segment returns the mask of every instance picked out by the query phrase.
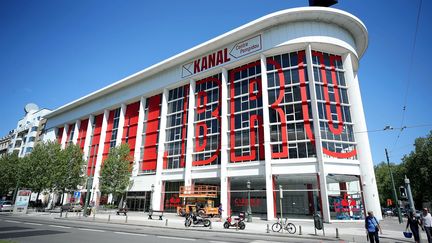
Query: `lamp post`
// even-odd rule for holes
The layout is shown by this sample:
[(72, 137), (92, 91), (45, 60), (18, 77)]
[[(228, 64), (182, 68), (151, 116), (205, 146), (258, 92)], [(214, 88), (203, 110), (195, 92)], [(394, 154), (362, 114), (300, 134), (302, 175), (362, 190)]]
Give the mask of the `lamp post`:
[(150, 202), (149, 211), (152, 211), (153, 209), (153, 202), (152, 204), (153, 198), (154, 188), (154, 184), (151, 185), (151, 189)]
[(248, 217), (248, 222), (252, 222), (252, 210), (250, 206), (250, 180), (248, 180), (246, 184), (247, 185), (248, 193), (248, 207), (247, 211)]

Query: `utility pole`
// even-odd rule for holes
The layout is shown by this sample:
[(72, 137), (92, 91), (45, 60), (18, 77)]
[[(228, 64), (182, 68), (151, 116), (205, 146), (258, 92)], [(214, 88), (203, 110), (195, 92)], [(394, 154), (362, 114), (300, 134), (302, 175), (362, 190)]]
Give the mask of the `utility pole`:
[(405, 185), (405, 189), (406, 187), (408, 199), (410, 206), (411, 209), (414, 214), (416, 213), (415, 205), (414, 203), (412, 194), (410, 185), (410, 181), (407, 177), (405, 174), (405, 180), (404, 178)]
[(386, 148), (385, 151), (387, 162), (388, 167), (392, 183), (394, 198), (397, 209), (398, 215), (398, 219), (400, 224), (403, 223), (402, 217), (399, 204), (398, 198), (395, 186), (393, 175), (390, 164), (389, 159), (388, 152)]

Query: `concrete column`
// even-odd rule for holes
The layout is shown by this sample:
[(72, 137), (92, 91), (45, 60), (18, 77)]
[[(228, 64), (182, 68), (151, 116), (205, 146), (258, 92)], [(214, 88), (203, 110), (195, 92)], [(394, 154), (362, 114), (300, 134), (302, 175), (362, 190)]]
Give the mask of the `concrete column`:
[(166, 136), (166, 116), (168, 107), (168, 98), (169, 90), (165, 88), (162, 95), (161, 110), (160, 126), (159, 133), (159, 137), (158, 142), (159, 140), (156, 174), (155, 178), (154, 191), (152, 201), (152, 206), (154, 210), (160, 210), (162, 202), (161, 200), (162, 196), (162, 188), (163, 184), (162, 182), (163, 160), (165, 148), (164, 144)]
[(77, 142), (78, 137), (79, 133), (79, 129), (81, 122), (80, 120), (76, 120), (74, 128), (74, 135), (72, 139), (73, 144), (76, 144)]
[(196, 84), (195, 80), (190, 79), (189, 92), (188, 115), (188, 125), (187, 123), (188, 130), (187, 128), (186, 156), (184, 185), (187, 186), (192, 186), (192, 180), (191, 175), (193, 156), (194, 148), (194, 144), (193, 142), (195, 126), (194, 127), (195, 101), (195, 88)]
[(119, 119), (118, 129), (116, 141), (116, 146), (119, 146), (121, 144), (122, 140), (123, 133), (125, 120), (126, 106), (125, 104), (121, 104)]
[(360, 163), (361, 179), (363, 194), (363, 198), (366, 210), (372, 210), (377, 218), (381, 219), (382, 217), (380, 204), (373, 163), (368, 136), (367, 129), (359, 84), (357, 73), (353, 68), (353, 61), (356, 57), (349, 53), (343, 56), (343, 65), (345, 72), (345, 77), (348, 88), (348, 95), (351, 107), (351, 117), (354, 124), (353, 126), (354, 136), (357, 143), (357, 156)]
[(92, 195), (92, 200), (96, 202), (96, 205), (100, 204), (99, 203), (98, 199), (99, 191), (99, 179), (101, 167), (104, 148), (104, 144), (106, 136), (107, 126), (110, 111), (105, 109), (102, 123), (101, 132), (97, 154), (95, 171), (94, 176), (92, 188), (95, 188)]
[(220, 132), (221, 140), (221, 152), (220, 157), (221, 155), (220, 180), (221, 180), (220, 184), (220, 188), (221, 198), (220, 200), (223, 208), (222, 217), (225, 218), (228, 216), (229, 212), (228, 213), (229, 183), (228, 184), (229, 179), (227, 173), (227, 166), (229, 162), (228, 147), (228, 112), (228, 92), (227, 88), (228, 78), (228, 71), (224, 68), (222, 69), (221, 92), (221, 134)]
[(144, 112), (146, 104), (146, 98), (142, 97), (141, 96), (140, 103), (137, 130), (136, 140), (134, 158), (134, 163), (133, 167), (132, 176), (137, 176), (139, 171), (140, 161), (142, 160), (141, 153), (141, 148), (143, 144), (146, 141), (142, 141), (143, 128), (144, 116), (145, 116)]
[(88, 161), (89, 154), (90, 150), (89, 147), (91, 143), (91, 139), (92, 137), (91, 135), (93, 131), (93, 129), (94, 115), (90, 115), (88, 121), (87, 129), (86, 134), (83, 151), (83, 156), (86, 161)]
[(263, 118), (264, 140), (265, 166), (266, 195), (267, 213), (267, 220), (274, 220), (274, 207), (273, 186), (273, 178), (271, 162), (271, 150), (272, 152), (270, 141), (271, 141), (270, 134), (269, 104), (268, 97), (267, 65), (266, 58), (262, 53), (261, 58), (261, 69), (262, 91), (263, 113)]
[(322, 141), (320, 133), (320, 129), (318, 108), (316, 92), (315, 83), (312, 64), (312, 49), (309, 43), (306, 49), (306, 55), (307, 69), (309, 81), (310, 94), (312, 113), (314, 134), (315, 140), (315, 144), (318, 166), (319, 171), (318, 172), (319, 178), (320, 192), (322, 207), (322, 216), (324, 222), (330, 222), (330, 213), (328, 197), (327, 188), (326, 178), (327, 174), (325, 171), (324, 158), (322, 146)]
[(67, 135), (69, 127), (68, 123), (67, 125), (66, 123), (64, 126), (61, 142), (61, 149), (64, 149), (66, 145)]

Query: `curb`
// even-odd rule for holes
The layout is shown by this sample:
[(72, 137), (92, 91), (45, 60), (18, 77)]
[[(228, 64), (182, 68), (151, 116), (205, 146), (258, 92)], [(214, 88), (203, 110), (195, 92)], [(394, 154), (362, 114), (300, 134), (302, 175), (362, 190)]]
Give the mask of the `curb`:
[[(242, 233), (236, 231), (216, 229), (214, 227), (211, 231), (209, 230), (204, 230), (208, 228), (197, 227), (181, 228), (169, 226), (162, 226), (164, 227), (153, 225), (144, 225), (142, 224), (130, 223), (112, 222), (108, 223), (105, 221), (99, 221), (96, 219), (95, 221), (82, 219), (66, 218), (55, 217), (56, 220), (68, 221), (96, 223), (108, 224), (113, 225), (117, 224), (118, 225), (123, 225), (136, 226), (152, 228), (173, 229), (171, 230), (186, 231), (193, 230), (199, 232), (205, 231), (208, 232), (216, 232), (229, 233), (238, 235), (242, 235)], [(333, 237), (316, 236), (309, 234), (305, 234), (301, 236), (296, 234), (292, 234), (280, 235), (270, 233), (268, 234), (264, 232), (263, 233), (259, 233), (247, 232), (248, 235), (258, 235), (256, 236), (270, 235), (273, 237), (282, 238), (284, 239), (289, 237), (301, 239), (311, 239), (318, 240), (333, 241), (337, 242), (343, 239), (331, 238)], [(277, 233), (280, 234), (282, 233)]]

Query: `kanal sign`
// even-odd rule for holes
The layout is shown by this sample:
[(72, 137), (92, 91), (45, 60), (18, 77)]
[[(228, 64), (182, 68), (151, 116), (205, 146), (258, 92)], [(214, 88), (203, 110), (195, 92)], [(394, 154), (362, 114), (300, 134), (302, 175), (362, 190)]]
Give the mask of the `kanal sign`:
[(221, 48), (206, 55), (200, 57), (192, 61), (182, 65), (182, 79), (193, 75), (207, 70), (221, 65), (248, 55), (256, 52), (262, 50), (262, 39), (261, 34), (255, 36), (239, 42), (233, 43), (225, 47)]

